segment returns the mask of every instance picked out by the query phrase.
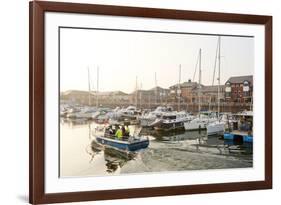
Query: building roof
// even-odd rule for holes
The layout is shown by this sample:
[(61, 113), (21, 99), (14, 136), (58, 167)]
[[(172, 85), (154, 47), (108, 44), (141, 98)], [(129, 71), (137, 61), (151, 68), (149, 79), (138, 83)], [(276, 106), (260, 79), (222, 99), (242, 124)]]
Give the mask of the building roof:
[(149, 89), (149, 91), (162, 90), (168, 90), (170, 89), (166, 89), (159, 86), (156, 86), (156, 87)]
[[(149, 94), (157, 92), (156, 91), (158, 92), (161, 91), (159, 92), (163, 91), (167, 91), (168, 93), (169, 89), (166, 89), (159, 86), (152, 88), (148, 90), (140, 90), (142, 89), (137, 90), (138, 93)], [(134, 94), (137, 92), (135, 91), (134, 91), (130, 94)]]
[(226, 82), (235, 83), (237, 84), (238, 83), (242, 83), (246, 81), (250, 82), (252, 85), (253, 81), (253, 75), (250, 75), (246, 76), (237, 76), (231, 77), (225, 82), (228, 83)]
[(104, 96), (117, 95), (121, 95), (125, 96), (128, 95), (128, 94), (121, 91), (105, 91), (103, 92), (96, 92), (92, 94), (95, 95)]
[[(215, 86), (209, 85), (205, 86), (204, 85), (201, 89), (202, 92), (218, 92), (218, 85), (213, 85)], [(220, 90), (223, 90), (225, 87), (225, 85), (220, 85)]]
[[(188, 87), (195, 87), (199, 84), (196, 82), (192, 82), (190, 79), (189, 81), (181, 83), (180, 86), (181, 88)], [(178, 84), (177, 84), (170, 86), (170, 89), (177, 88), (178, 86)]]
[[(91, 91), (91, 95), (97, 95), (97, 94), (101, 96), (114, 95), (129, 95), (121, 91), (115, 91), (101, 92)], [(62, 92), (61, 95), (78, 95), (87, 94), (88, 96), (89, 92), (89, 91), (73, 90), (67, 90), (69, 91)]]
[(61, 95), (65, 95), (76, 94), (80, 95), (83, 94), (88, 94), (89, 92), (88, 91), (74, 90), (68, 90), (63, 92), (62, 91)]

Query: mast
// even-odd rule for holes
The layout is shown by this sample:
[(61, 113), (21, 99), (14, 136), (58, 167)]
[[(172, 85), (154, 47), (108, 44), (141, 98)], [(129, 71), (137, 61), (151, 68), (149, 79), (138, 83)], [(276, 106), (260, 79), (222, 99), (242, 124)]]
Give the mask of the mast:
[(178, 89), (178, 111), (180, 111), (180, 101), (181, 91), (180, 87), (181, 79), (181, 64), (179, 64), (179, 74)]
[(141, 105), (142, 101), (142, 83), (140, 81), (140, 95), (139, 93), (140, 97), (139, 95), (140, 99), (139, 106), (141, 110), (142, 103)]
[(136, 88), (135, 86), (136, 91), (135, 92), (135, 105), (137, 108), (138, 98), (138, 78), (136, 75), (136, 86), (135, 84)]
[(158, 96), (157, 93), (158, 95), (157, 86), (157, 80), (156, 71), (155, 73), (155, 77), (154, 75), (155, 79), (155, 107), (157, 104), (157, 100)]
[(97, 87), (96, 100), (96, 107), (100, 106), (99, 105), (99, 66), (97, 66)]
[[(217, 41), (216, 52), (215, 56), (215, 60), (213, 72), (212, 85), (213, 87), (214, 85), (216, 73), (217, 63), (218, 55), (219, 41)], [(210, 94), (209, 103), (209, 112), (211, 109), (212, 97)]]
[(88, 66), (88, 105), (91, 106), (91, 92), (90, 79), (90, 71)]
[(220, 109), (220, 77), (221, 61), (221, 38), (219, 35), (218, 44), (219, 42), (218, 49), (218, 117), (219, 119)]
[(202, 75), (201, 71), (202, 73), (201, 66), (201, 58), (202, 52), (200, 47), (199, 54), (199, 82), (198, 97), (198, 109), (199, 115), (200, 117), (201, 107), (201, 73)]

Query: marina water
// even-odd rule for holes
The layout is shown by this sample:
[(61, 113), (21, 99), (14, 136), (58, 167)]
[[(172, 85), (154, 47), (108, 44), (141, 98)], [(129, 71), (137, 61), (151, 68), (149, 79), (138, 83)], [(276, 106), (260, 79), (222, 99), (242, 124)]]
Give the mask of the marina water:
[[(194, 131), (165, 134), (151, 132), (150, 130), (142, 130), (139, 134), (149, 137), (150, 143), (148, 148), (139, 151), (129, 156), (115, 150), (107, 149), (103, 149), (99, 144), (95, 143), (93, 132), (99, 125), (92, 121), (78, 120), (62, 120), (60, 126), (60, 177), (98, 176), (126, 174), (133, 173), (156, 172), (186, 171), (191, 170), (223, 169), (232, 168), (249, 168), (253, 166), (253, 153), (252, 144), (245, 143), (241, 144), (236, 144), (232, 141), (221, 140), (219, 136), (211, 136), (207, 137), (206, 131)], [(131, 132), (141, 129), (137, 126), (130, 126)]]

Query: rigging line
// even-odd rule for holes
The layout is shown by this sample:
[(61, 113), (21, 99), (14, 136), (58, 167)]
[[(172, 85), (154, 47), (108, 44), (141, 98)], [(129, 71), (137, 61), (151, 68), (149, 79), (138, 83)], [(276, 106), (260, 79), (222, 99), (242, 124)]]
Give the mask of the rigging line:
[(192, 80), (194, 83), (196, 73), (197, 71), (197, 69), (199, 61), (199, 57), (200, 53), (198, 53), (197, 59), (195, 67), (194, 75), (193, 76), (193, 80)]

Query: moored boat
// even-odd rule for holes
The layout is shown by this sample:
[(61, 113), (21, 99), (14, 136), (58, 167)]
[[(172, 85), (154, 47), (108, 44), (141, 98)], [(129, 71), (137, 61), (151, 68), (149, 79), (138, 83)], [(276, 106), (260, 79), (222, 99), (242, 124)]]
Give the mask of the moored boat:
[(184, 130), (184, 123), (189, 121), (192, 120), (193, 117), (188, 114), (184, 112), (170, 112), (172, 113), (167, 113), (163, 115), (160, 119), (156, 119), (154, 123), (152, 123), (152, 125), (156, 131), (167, 132), (173, 131), (177, 131)]
[(214, 119), (213, 118), (209, 118), (205, 116), (199, 116), (195, 118), (190, 121), (185, 122), (184, 125), (185, 130), (188, 131), (202, 130), (206, 129), (208, 124), (214, 121)]
[(253, 135), (251, 133), (240, 131), (232, 131), (234, 132), (226, 133), (224, 135), (224, 139), (226, 140), (239, 141), (248, 143), (252, 143), (253, 141)]
[(225, 130), (225, 123), (222, 121), (216, 121), (207, 125), (207, 135), (223, 135)]
[(253, 125), (253, 112), (251, 111), (244, 111), (233, 115), (237, 118), (237, 122), (235, 122), (233, 126), (233, 130), (224, 134), (224, 139), (227, 140), (239, 141), (248, 143), (252, 143), (253, 141), (252, 127)]
[(155, 122), (155, 120), (161, 118), (165, 113), (173, 111), (172, 110), (172, 109), (168, 107), (164, 107), (160, 106), (155, 109), (155, 110), (150, 112), (143, 115), (138, 118), (140, 123), (140, 126), (145, 127), (150, 127), (153, 122)]
[[(225, 122), (221, 121), (220, 114), (220, 79), (221, 61), (221, 37), (219, 37), (218, 40), (218, 49), (216, 54), (215, 65), (218, 58), (218, 78), (217, 76), (218, 83), (218, 87), (217, 104), (217, 119), (213, 122), (208, 124), (207, 127), (207, 135), (223, 135), (225, 131)], [(214, 68), (214, 75), (215, 73), (216, 69), (216, 65)], [(216, 76), (212, 76), (214, 77)]]

